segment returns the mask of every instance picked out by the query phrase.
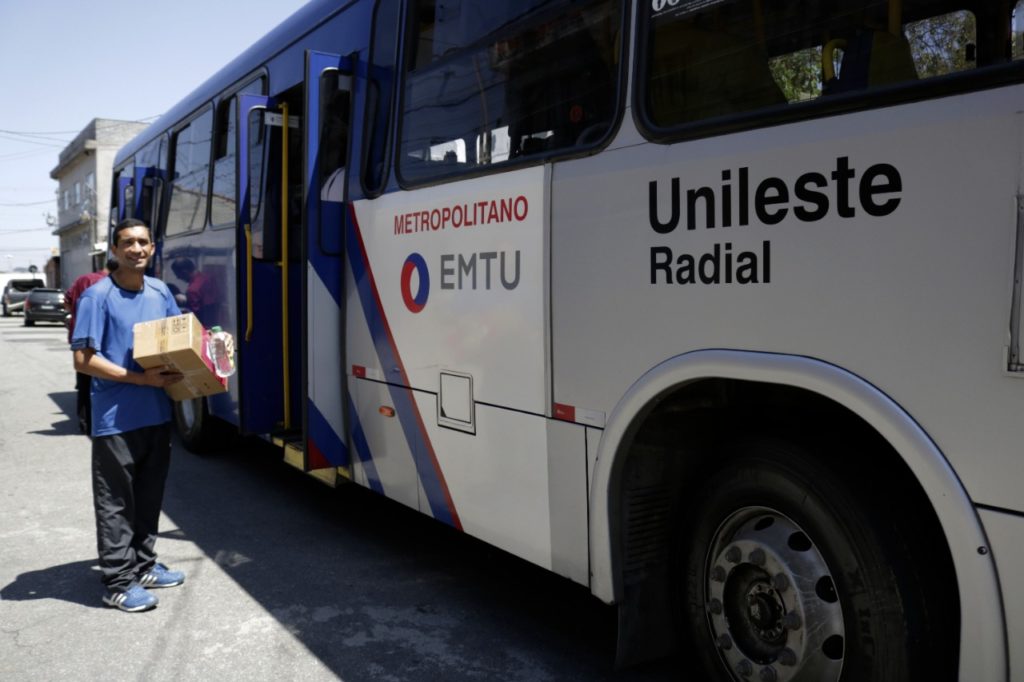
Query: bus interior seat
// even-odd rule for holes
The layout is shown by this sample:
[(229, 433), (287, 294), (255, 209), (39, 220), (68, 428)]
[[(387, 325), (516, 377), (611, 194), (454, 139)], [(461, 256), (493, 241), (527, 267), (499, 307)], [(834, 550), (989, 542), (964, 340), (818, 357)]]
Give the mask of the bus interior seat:
[(897, 35), (881, 30), (860, 30), (846, 44), (841, 61), (839, 75), (825, 82), (822, 93), (827, 95), (860, 90), (919, 79), (907, 37), (901, 34)]

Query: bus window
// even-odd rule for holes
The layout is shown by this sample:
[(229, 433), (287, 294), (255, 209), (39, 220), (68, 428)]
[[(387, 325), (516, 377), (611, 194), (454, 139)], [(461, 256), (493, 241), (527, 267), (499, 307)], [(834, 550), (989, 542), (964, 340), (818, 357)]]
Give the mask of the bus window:
[(249, 112), (247, 123), (249, 130), (248, 134), (249, 196), (250, 220), (254, 223), (262, 218), (261, 210), (262, 194), (262, 188), (265, 180), (264, 175), (266, 147), (265, 143), (266, 137), (265, 110), (260, 107)]
[(236, 93), (263, 94), (263, 79), (259, 78), (246, 85), (237, 92), (223, 98), (217, 106), (214, 139), (213, 181), (210, 202), (210, 222), (212, 226), (225, 225), (234, 225), (236, 217), (235, 180), (235, 152), (236, 136), (235, 132), (236, 108)]
[[(399, 172), (404, 180), (414, 182), (465, 172), (513, 160), (594, 146), (610, 132), (615, 116), (622, 3), (611, 0), (540, 2), (495, 2), (451, 5), (430, 0), (413, 3), (410, 55), (405, 79)], [(507, 137), (507, 152), (495, 154), (494, 146)]]
[(1012, 59), (1017, 60), (1024, 58), (1024, 0), (1019, 0), (1015, 6), (1012, 16)]
[(209, 180), (210, 158), (213, 115), (212, 109), (208, 109), (173, 136), (173, 148), (171, 194), (165, 232), (168, 236), (201, 230), (205, 225)]
[(135, 160), (135, 171), (136, 177), (141, 177), (141, 195), (139, 203), (139, 211), (136, 217), (144, 221), (149, 226), (154, 237), (163, 233), (160, 225), (161, 197), (163, 186), (164, 170), (166, 166), (166, 147), (163, 137), (159, 137), (148, 144), (137, 153)]
[(913, 2), (909, 0), (862, 0), (852, 3), (834, 1), (809, 3), (799, 0), (769, 4), (754, 0), (721, 0), (709, 2), (664, 1), (640, 4), (643, 9), (640, 17), (642, 53), (640, 88), (642, 116), (652, 129), (665, 129), (762, 110), (780, 112), (792, 105), (834, 95), (912, 84), (972, 69), (983, 61), (997, 63), (1007, 58), (994, 39), (978, 46), (978, 20), (982, 15), (991, 26), (990, 34), (999, 33), (1007, 20), (980, 2), (974, 10), (957, 2)]
[(367, 125), (369, 129), (366, 148), (363, 175), (363, 183), (367, 192), (372, 194), (383, 190), (387, 175), (387, 153), (397, 57), (397, 36), (401, 33), (398, 26), (399, 0), (381, 0), (376, 6), (374, 19), (367, 93)]
[(322, 75), (319, 83), (320, 93), (320, 122), (319, 175), (322, 185), (321, 199), (338, 202), (344, 201), (344, 169), (347, 153), (349, 118), (349, 92), (339, 88), (339, 75), (337, 71), (332, 71)]

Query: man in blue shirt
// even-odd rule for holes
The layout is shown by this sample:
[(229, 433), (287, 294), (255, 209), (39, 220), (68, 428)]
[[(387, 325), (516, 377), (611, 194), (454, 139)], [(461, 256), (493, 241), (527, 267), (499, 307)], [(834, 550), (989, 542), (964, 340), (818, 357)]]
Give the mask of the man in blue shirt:
[(182, 376), (164, 366), (144, 370), (133, 361), (133, 324), (181, 314), (173, 296), (162, 281), (144, 275), (154, 249), (148, 227), (141, 221), (127, 218), (114, 228), (113, 253), (119, 265), (113, 273), (85, 291), (79, 300), (71, 347), (76, 371), (92, 376), (92, 459), (94, 499), (100, 567), (107, 592), (102, 601), (108, 605), (131, 612), (153, 609), (159, 600), (144, 588), (180, 586), (186, 576), (157, 562), (154, 549), (166, 478), (169, 466), (171, 403), (163, 388), (181, 380)]

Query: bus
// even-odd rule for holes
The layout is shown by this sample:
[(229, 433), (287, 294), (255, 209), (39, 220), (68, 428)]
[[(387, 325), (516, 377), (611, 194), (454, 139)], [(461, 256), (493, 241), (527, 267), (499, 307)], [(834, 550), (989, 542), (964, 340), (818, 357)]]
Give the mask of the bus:
[(157, 245), (151, 273), (168, 284), (183, 309), (236, 335), (239, 367), (226, 394), (175, 404), (175, 422), (188, 449), (210, 448), (226, 430), (275, 441), (287, 462), (326, 483), (360, 485), (584, 586), (618, 612), (617, 666), (674, 655), (695, 680), (1024, 680), (1024, 507), (1024, 2), (968, 0), (349, 0), (314, 0), (223, 68), (121, 149), (116, 159), (112, 216), (145, 219)]

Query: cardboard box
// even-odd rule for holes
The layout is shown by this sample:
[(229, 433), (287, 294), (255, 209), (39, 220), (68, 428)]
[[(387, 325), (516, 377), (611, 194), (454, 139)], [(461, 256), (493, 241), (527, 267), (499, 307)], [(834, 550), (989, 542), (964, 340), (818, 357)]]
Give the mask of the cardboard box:
[(213, 370), (212, 362), (208, 356), (206, 346), (207, 332), (192, 312), (181, 315), (135, 324), (133, 358), (143, 369), (166, 364), (184, 375), (184, 380), (164, 389), (173, 400), (183, 400), (227, 392), (227, 379), (218, 377)]

